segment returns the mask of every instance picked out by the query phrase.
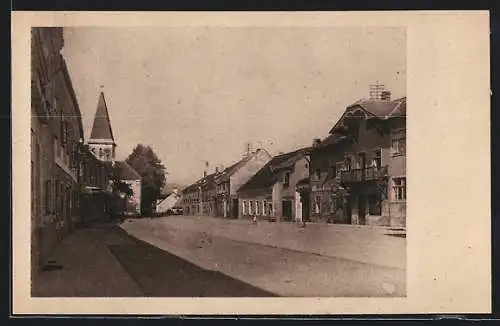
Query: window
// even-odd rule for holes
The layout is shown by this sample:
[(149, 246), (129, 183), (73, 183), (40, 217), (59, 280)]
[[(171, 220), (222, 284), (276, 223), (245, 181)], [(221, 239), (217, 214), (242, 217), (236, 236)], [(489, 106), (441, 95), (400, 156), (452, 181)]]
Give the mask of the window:
[(373, 159), (372, 164), (377, 170), (381, 168), (382, 162), (381, 150), (379, 149), (378, 149), (373, 152)]
[(404, 177), (400, 178), (393, 178), (393, 182), (394, 198), (396, 200), (406, 200), (406, 179), (407, 178)]
[(103, 156), (103, 149), (101, 148), (99, 148), (99, 158), (102, 158)]
[(378, 192), (377, 194), (371, 194), (369, 197), (369, 214), (372, 215), (377, 216), (381, 216), (382, 214), (382, 201), (381, 196)]
[(341, 171), (343, 170), (344, 166), (345, 165), (341, 162), (337, 162), (336, 165), (336, 172), (335, 177), (339, 178), (341, 175)]
[(331, 196), (330, 194), (330, 204), (329, 202), (330, 208), (330, 213), (334, 213), (336, 210), (336, 196), (332, 194)]
[(52, 212), (52, 193), (51, 180), (46, 180), (45, 183), (45, 213), (47, 214), (51, 214)]
[(262, 215), (265, 216), (266, 214), (266, 201), (263, 200), (262, 203)]
[(289, 186), (290, 182), (290, 172), (284, 172), (283, 179), (283, 185), (285, 186)]
[(313, 180), (318, 181), (320, 179), (321, 175), (321, 169), (317, 168), (316, 168), (312, 177), (313, 177)]
[(249, 215), (252, 215), (253, 213), (253, 206), (252, 208), (253, 204), (253, 201), (249, 201)]
[(331, 167), (331, 173), (332, 177), (336, 177), (338, 172), (337, 171), (337, 166), (334, 164), (332, 164)]
[(59, 216), (60, 212), (60, 198), (59, 187), (59, 183), (57, 180), (54, 184), (55, 194), (55, 212), (56, 216)]
[(54, 145), (53, 147), (55, 158), (58, 158), (59, 156), (59, 147), (58, 138), (56, 137), (54, 137)]
[(63, 116), (61, 116), (60, 125), (60, 132), (61, 142), (63, 146), (65, 146), (67, 141), (66, 136), (67, 136), (66, 129), (66, 124)]
[(351, 170), (352, 168), (352, 158), (350, 156), (346, 156), (345, 161), (345, 165), (347, 169), (347, 170)]
[(246, 215), (246, 202), (244, 199), (242, 202), (242, 214), (245, 215)]
[(255, 213), (256, 215), (260, 215), (260, 207), (258, 199), (256, 202), (255, 200)]
[(112, 151), (108, 148), (107, 148), (103, 151), (105, 151), (105, 156), (106, 160), (110, 160), (111, 152)]
[(315, 199), (314, 206), (314, 210), (316, 214), (319, 214), (320, 212), (320, 206), (321, 198), (320, 196), (316, 196)]
[(403, 129), (392, 133), (391, 137), (392, 139), (392, 154), (393, 156), (406, 155), (406, 130)]

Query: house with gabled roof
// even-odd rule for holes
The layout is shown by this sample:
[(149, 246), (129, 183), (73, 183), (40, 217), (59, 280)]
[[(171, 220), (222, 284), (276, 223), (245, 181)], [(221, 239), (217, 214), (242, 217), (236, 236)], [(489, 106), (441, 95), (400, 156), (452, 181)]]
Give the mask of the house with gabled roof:
[(310, 148), (308, 147), (275, 156), (238, 190), (239, 206), (241, 207), (239, 218), (251, 218), (255, 215), (257, 218), (264, 219), (274, 218), (282, 220), (302, 220), (303, 216), (308, 214), (309, 196), (301, 196), (297, 187), (298, 183), (304, 180), (308, 180), (309, 174), (309, 160), (308, 156)]
[(215, 216), (215, 191), (216, 187), (214, 181), (215, 173), (209, 174), (205, 170), (204, 176), (192, 184), (181, 190), (181, 205), (183, 208), (183, 213), (186, 215), (202, 215)]
[(237, 190), (246, 182), (271, 159), (271, 155), (262, 147), (252, 152), (247, 152), (241, 159), (224, 169), (218, 169), (213, 173), (209, 174), (206, 170), (203, 177), (182, 190), (182, 199), (184, 215), (196, 215), (215, 216), (227, 218), (239, 218), (239, 212), (238, 197)]
[(216, 187), (215, 210), (216, 216), (236, 219), (240, 217), (240, 207), (238, 199), (238, 190), (243, 185), (251, 178), (266, 164), (270, 161), (272, 157), (269, 152), (262, 148), (259, 148), (254, 151), (247, 151), (242, 158), (225, 169), (218, 173), (215, 173), (214, 180)]
[(315, 142), (311, 155), (311, 176), (310, 180), (311, 202), (311, 217), (315, 220), (324, 220), (337, 223), (379, 225), (388, 226), (405, 226), (406, 212), (406, 97), (392, 100), (389, 92), (385, 91), (384, 97), (377, 99), (365, 99), (357, 101), (347, 107), (341, 117), (330, 130), (329, 135), (324, 140)]

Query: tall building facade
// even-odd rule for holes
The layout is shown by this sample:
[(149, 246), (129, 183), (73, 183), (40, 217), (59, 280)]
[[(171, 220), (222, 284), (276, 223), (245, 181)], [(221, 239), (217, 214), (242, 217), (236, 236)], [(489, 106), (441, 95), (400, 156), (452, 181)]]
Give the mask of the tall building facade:
[(83, 129), (80, 111), (67, 66), (61, 52), (64, 45), (63, 29), (54, 27), (32, 28), (31, 35), (31, 230), (32, 276), (36, 273), (45, 263), (54, 248), (68, 232), (72, 230), (79, 221), (79, 188), (78, 179), (79, 171), (78, 152), (83, 140)]

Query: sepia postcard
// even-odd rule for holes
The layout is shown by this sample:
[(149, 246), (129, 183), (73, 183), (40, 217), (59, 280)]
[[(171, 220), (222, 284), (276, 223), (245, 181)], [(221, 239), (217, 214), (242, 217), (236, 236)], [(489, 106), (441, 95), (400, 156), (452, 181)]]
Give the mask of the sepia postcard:
[(487, 313), (491, 311), (490, 166), (489, 124), (490, 102), (489, 17), (486, 11), (375, 12), (12, 12), (13, 160), (13, 314), (388, 314), (421, 313)]

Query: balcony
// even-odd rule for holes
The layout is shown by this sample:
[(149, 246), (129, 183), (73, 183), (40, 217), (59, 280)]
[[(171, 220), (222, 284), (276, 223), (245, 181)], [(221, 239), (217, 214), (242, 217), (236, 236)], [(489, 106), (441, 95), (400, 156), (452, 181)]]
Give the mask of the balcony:
[(362, 169), (353, 169), (346, 171), (342, 171), (341, 176), (341, 183), (350, 183), (366, 181), (377, 180), (382, 179), (387, 176), (388, 170), (388, 166), (384, 166), (379, 168), (375, 167), (369, 167)]

